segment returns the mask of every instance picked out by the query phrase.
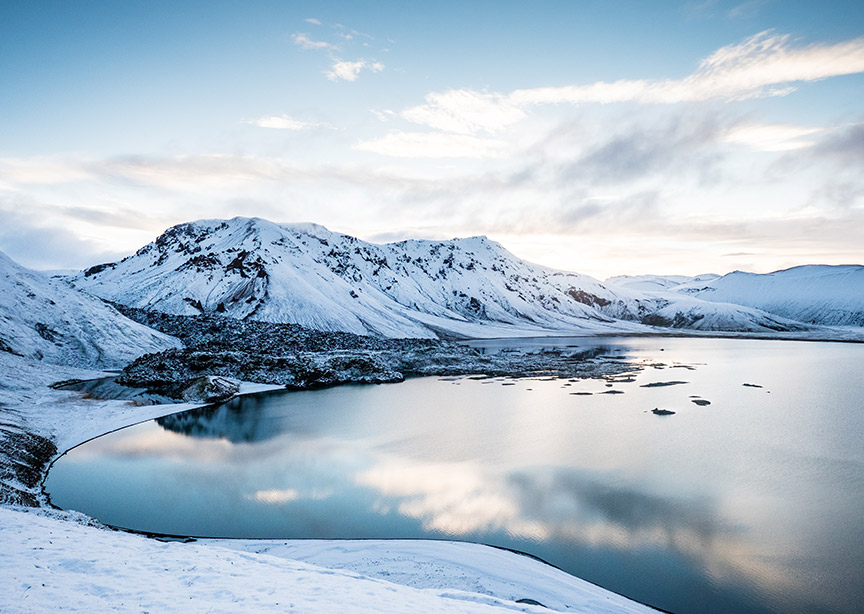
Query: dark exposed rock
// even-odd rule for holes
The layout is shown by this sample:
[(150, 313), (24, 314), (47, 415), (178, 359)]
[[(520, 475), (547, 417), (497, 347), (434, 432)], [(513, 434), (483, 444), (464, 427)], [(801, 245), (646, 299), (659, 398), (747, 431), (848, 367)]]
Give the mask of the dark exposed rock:
[(518, 604), (532, 605), (539, 606), (544, 608), (548, 607), (543, 604), (533, 599), (525, 598), (516, 600), (517, 605)]
[(577, 301), (589, 306), (599, 306), (603, 307), (611, 305), (611, 301), (587, 292), (583, 290), (574, 288), (570, 288), (567, 292), (567, 294)]
[(674, 415), (676, 412), (670, 410), (657, 408), (654, 408), (651, 412), (656, 415), (662, 415), (660, 416), (670, 415)]
[(55, 444), (47, 438), (28, 432), (13, 424), (2, 422), (0, 426), (0, 446), (6, 453), (0, 455), (0, 504), (8, 504), (35, 507), (40, 505), (39, 496), (39, 487), (45, 468), (57, 452)]
[(41, 322), (37, 322), (34, 327), (37, 333), (44, 339), (53, 343), (57, 343), (59, 337), (62, 337), (62, 334), (57, 331), (52, 329)]
[(703, 399), (691, 399), (691, 402), (699, 406), (706, 406), (711, 404), (710, 401)]
[(84, 272), (85, 278), (101, 272), (109, 268), (115, 268), (118, 264), (113, 262), (111, 263), (106, 263), (93, 266), (85, 270)]
[(180, 392), (179, 397), (188, 402), (195, 401), (202, 401), (210, 403), (214, 403), (224, 401), (232, 397), (239, 392), (239, 381), (228, 378), (216, 376), (203, 376), (183, 384), (184, 388)]
[(118, 307), (128, 317), (181, 339), (186, 347), (143, 356), (128, 366), (118, 380), (120, 384), (146, 388), (153, 392), (179, 398), (190, 381), (203, 376), (214, 376), (281, 385), (291, 389), (309, 389), (348, 383), (374, 383), (397, 382), (411, 376), (479, 374), (520, 377), (588, 377), (614, 375), (633, 371), (634, 366), (626, 362), (596, 361), (588, 362), (578, 348), (570, 352), (555, 350), (524, 353), (520, 351), (483, 354), (478, 349), (445, 341), (425, 339), (391, 339), (355, 335), (350, 333), (316, 331), (297, 325), (234, 319), (216, 315), (182, 316)]

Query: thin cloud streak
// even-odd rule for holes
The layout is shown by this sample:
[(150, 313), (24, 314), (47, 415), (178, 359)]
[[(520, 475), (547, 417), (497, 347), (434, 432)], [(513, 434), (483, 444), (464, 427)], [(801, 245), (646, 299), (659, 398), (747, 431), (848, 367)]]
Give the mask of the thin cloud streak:
[(311, 39), (306, 33), (295, 33), (292, 37), (295, 44), (302, 49), (307, 50), (338, 50), (338, 47), (324, 41), (318, 41)]
[(424, 104), (408, 108), (400, 114), (406, 120), (438, 129), (466, 134), (482, 132), (499, 132), (524, 118), (530, 106), (564, 104), (606, 104), (628, 102), (644, 104), (672, 104), (715, 100), (738, 101), (754, 98), (787, 95), (795, 90), (796, 84), (864, 72), (864, 37), (836, 44), (817, 44), (795, 47), (790, 35), (778, 35), (765, 30), (737, 44), (720, 48), (701, 62), (695, 72), (681, 80), (626, 80), (588, 84), (515, 90), (508, 94), (461, 89), (430, 93)]
[(332, 127), (328, 124), (313, 122), (305, 122), (284, 114), (279, 116), (266, 116), (253, 120), (246, 120), (245, 123), (263, 128), (297, 131), (307, 130), (322, 127)]

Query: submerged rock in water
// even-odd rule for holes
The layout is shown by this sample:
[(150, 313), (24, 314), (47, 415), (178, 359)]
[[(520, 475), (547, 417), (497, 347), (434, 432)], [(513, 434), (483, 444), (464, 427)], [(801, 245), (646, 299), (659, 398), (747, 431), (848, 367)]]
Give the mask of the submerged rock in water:
[(646, 384), (641, 385), (640, 387), (649, 388), (663, 387), (676, 385), (680, 385), (689, 383), (689, 382), (677, 380), (673, 380), (673, 381), (653, 382)]

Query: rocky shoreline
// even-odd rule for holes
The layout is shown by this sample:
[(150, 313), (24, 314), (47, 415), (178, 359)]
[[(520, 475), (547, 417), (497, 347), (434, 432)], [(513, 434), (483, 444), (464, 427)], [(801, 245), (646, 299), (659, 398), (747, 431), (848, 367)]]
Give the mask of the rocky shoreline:
[(426, 339), (388, 339), (356, 335), (350, 333), (315, 331), (298, 325), (248, 321), (213, 315), (178, 316), (117, 306), (127, 317), (180, 339), (185, 347), (142, 356), (123, 370), (118, 382), (174, 398), (191, 400), (189, 389), (199, 387), (207, 401), (223, 397), (206, 397), (209, 387), (200, 378), (223, 378), (281, 385), (291, 390), (311, 389), (351, 383), (388, 383), (421, 376), (474, 375), (521, 377), (605, 377), (635, 370), (639, 366), (605, 358), (600, 350), (580, 350), (576, 348), (547, 349), (536, 352), (503, 352), (487, 354), (475, 348), (451, 342)]

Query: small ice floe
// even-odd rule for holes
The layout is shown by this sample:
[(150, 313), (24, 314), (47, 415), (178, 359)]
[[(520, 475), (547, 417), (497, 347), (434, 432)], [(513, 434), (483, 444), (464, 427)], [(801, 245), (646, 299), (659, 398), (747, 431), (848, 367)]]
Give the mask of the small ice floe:
[(657, 408), (655, 407), (651, 412), (656, 415), (672, 415), (676, 413), (676, 412), (667, 409), (663, 409)]

